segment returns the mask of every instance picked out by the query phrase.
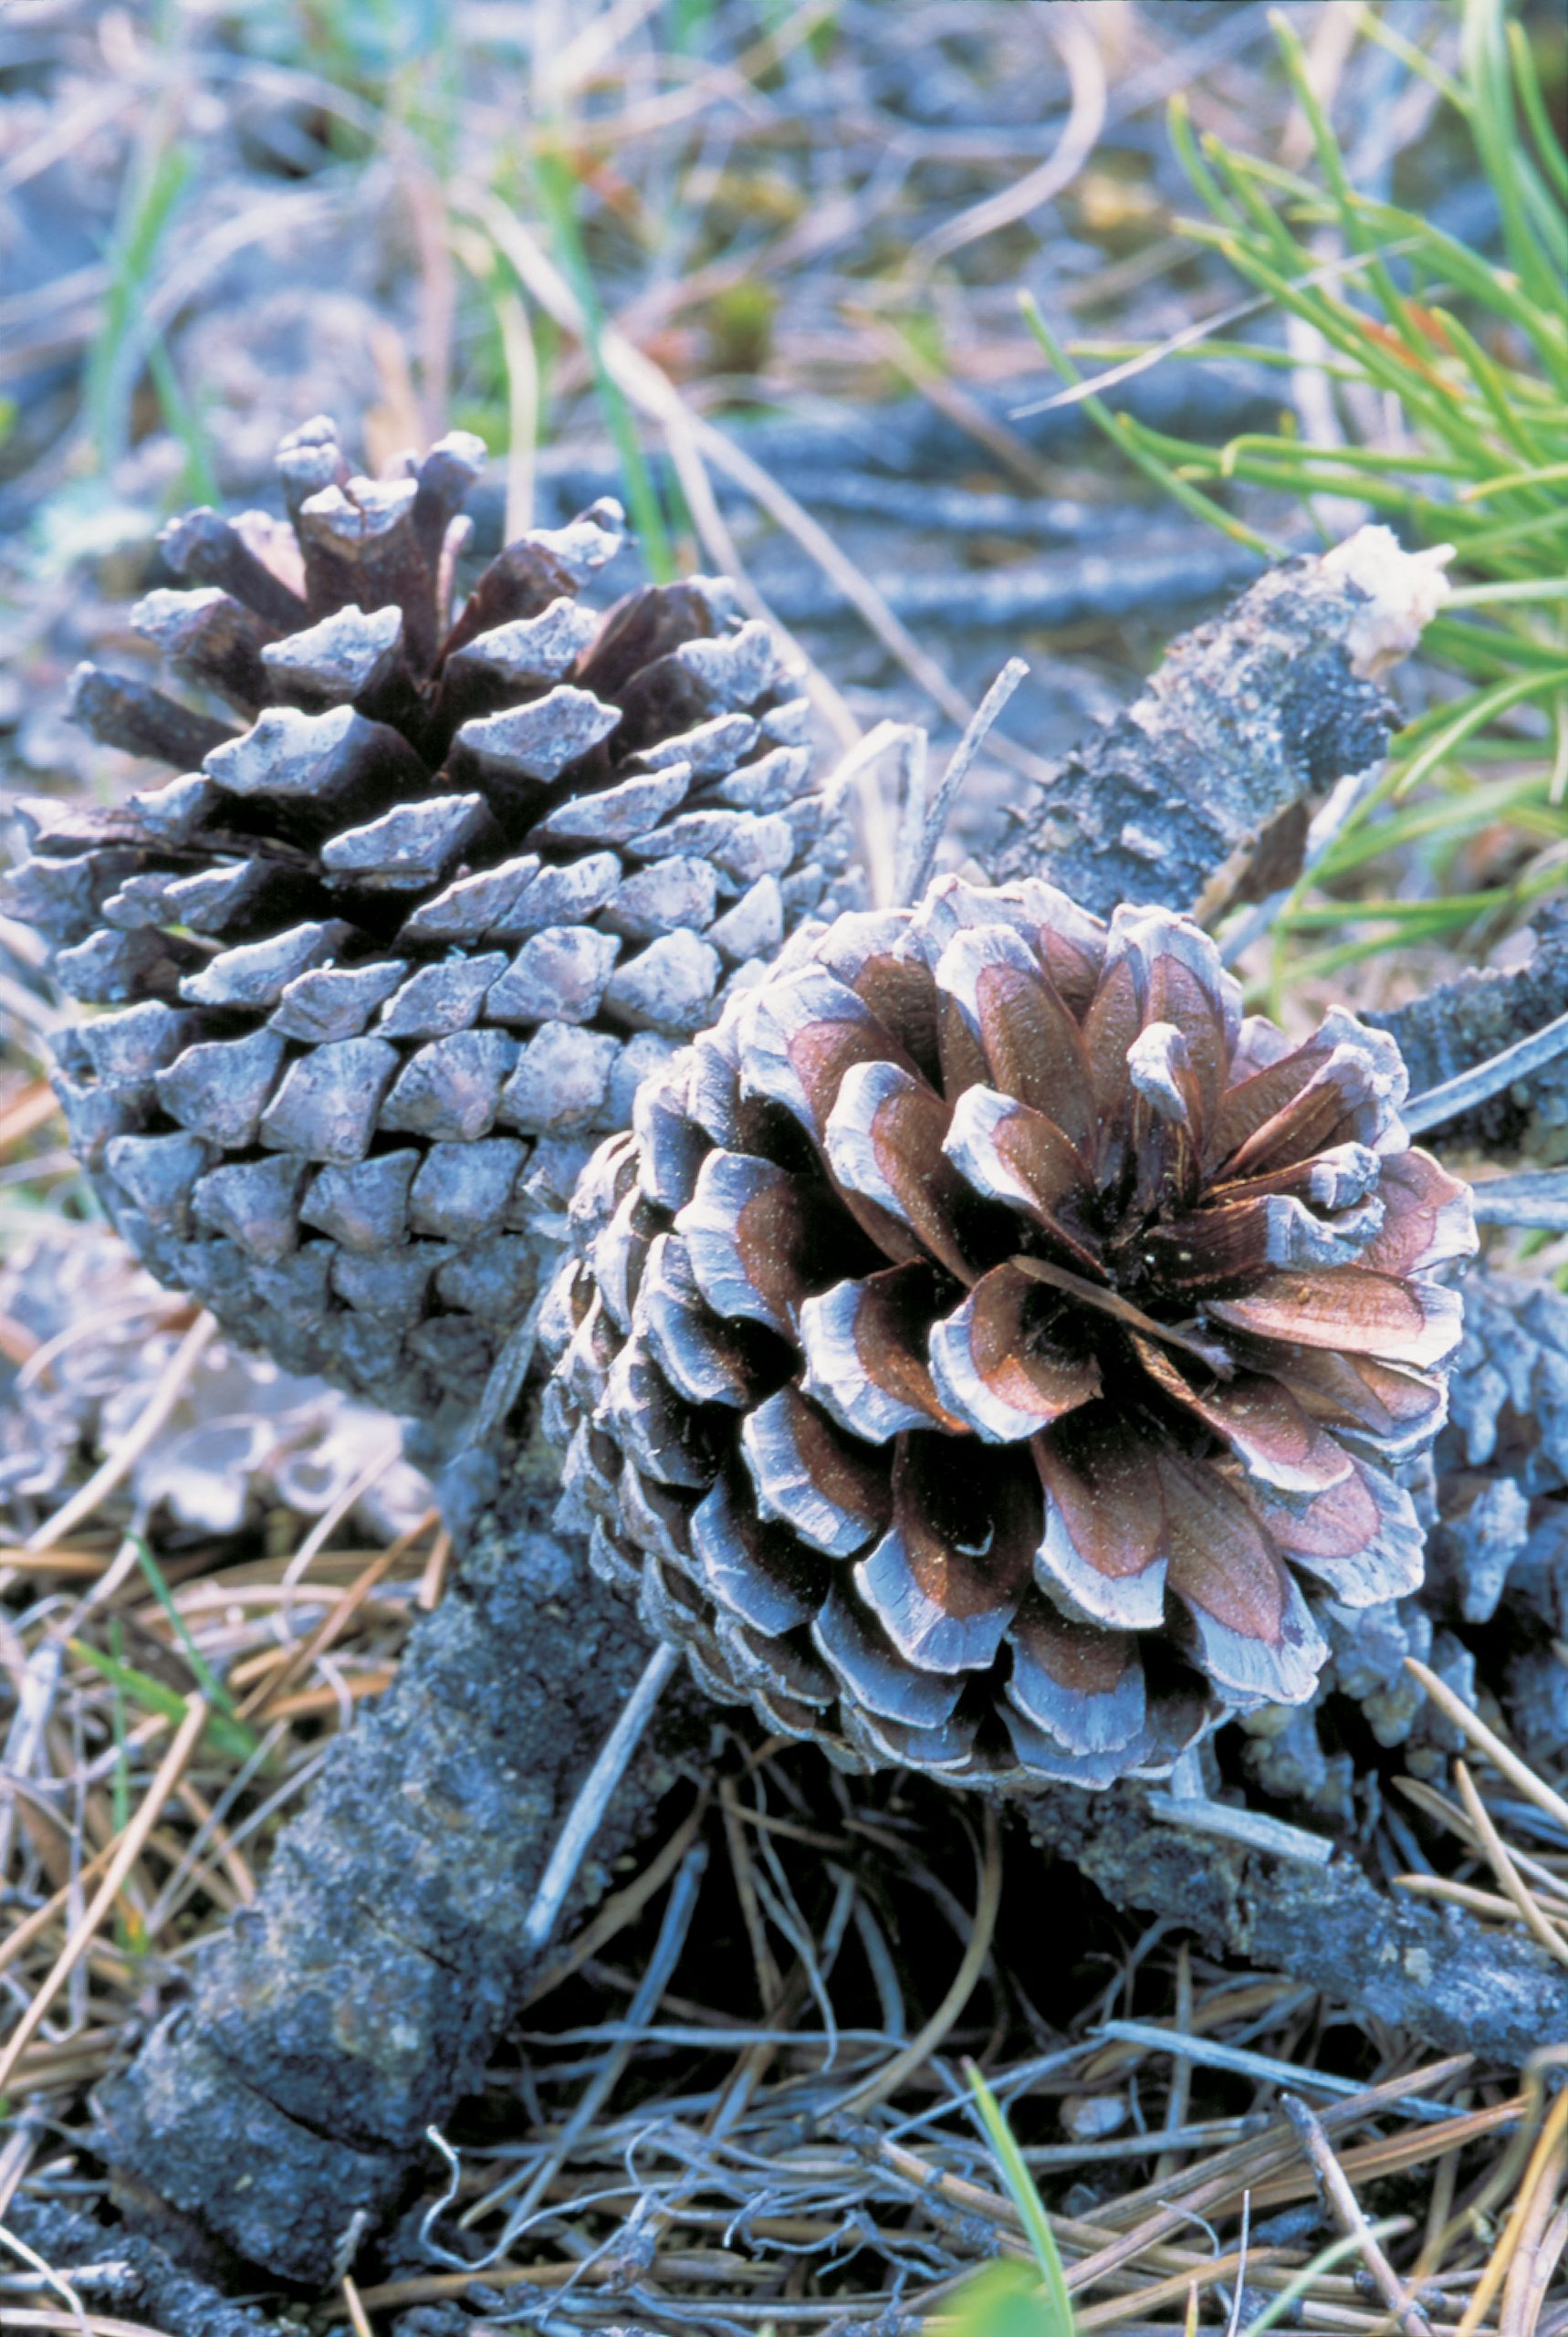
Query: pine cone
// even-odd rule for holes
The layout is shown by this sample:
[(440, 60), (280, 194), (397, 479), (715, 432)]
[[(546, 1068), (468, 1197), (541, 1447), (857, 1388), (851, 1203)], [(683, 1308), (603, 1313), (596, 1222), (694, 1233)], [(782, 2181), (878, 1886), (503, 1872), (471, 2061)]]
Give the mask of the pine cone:
[(856, 1764), (911, 1763), (969, 1781), (1107, 1783), (1123, 1772), (1159, 1773), (1222, 1712), (1306, 1702), (1329, 1651), (1296, 1575), (1315, 1576), (1343, 1606), (1388, 1600), (1419, 1580), (1423, 1543), (1412, 1501), (1388, 1471), (1436, 1432), (1461, 1304), (1431, 1271), (1475, 1247), (1468, 1189), (1407, 1144), (1397, 1116), (1406, 1081), (1396, 1045), (1337, 1009), (1302, 1047), (1240, 1011), (1239, 989), (1197, 927), (1164, 910), (1119, 909), (1108, 927), (1041, 882), (983, 891), (944, 878), (916, 912), (851, 915), (791, 944), (772, 975), (641, 1092), (633, 1128), (601, 1147), (578, 1189), (579, 1261), (562, 1270), (544, 1309), (557, 1362), (545, 1415), (566, 1451), (567, 1519), (591, 1519), (597, 1565), (642, 1584), (644, 1611), (712, 1690)]
[(726, 584), (705, 577), (634, 592), (604, 614), (579, 605), (577, 592), (622, 545), (622, 513), (604, 500), (563, 529), (533, 531), (493, 561), (450, 624), (453, 569), (469, 524), (455, 515), (484, 459), (479, 440), (456, 433), (388, 479), (350, 478), (329, 423), (318, 419), (283, 442), (278, 458), (290, 523), (194, 511), (164, 531), (163, 552), (192, 589), (150, 592), (133, 617), (182, 679), (235, 709), (223, 722), (141, 683), (84, 666), (76, 677), (76, 715), (101, 740), (177, 765), (182, 774), (105, 812), (29, 805), (31, 854), (7, 881), (5, 907), (57, 944), (53, 970), (71, 995), (121, 1010), (84, 1022), (59, 1049), (57, 1082), (74, 1141), (114, 1222), (155, 1274), (202, 1297), (225, 1325), (295, 1369), (320, 1372), (405, 1413), (474, 1402), (502, 1336), (526, 1314), (538, 1277), (535, 1215), (562, 1207), (595, 1136), (626, 1124), (635, 1081), (701, 1026), (825, 892), (835, 849), (802, 739), (807, 701), (789, 697), (766, 626), (740, 621)]

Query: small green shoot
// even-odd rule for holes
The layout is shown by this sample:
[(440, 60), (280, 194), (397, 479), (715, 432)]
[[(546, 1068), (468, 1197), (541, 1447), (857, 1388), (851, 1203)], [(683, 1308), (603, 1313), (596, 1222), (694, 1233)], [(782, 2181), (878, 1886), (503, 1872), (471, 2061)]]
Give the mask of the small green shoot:
[(1034, 2268), (1012, 2261), (987, 2266), (954, 2296), (951, 2337), (1074, 2337), (1076, 2324), (1062, 2264), (1043, 2202), (1002, 2110), (977, 2066), (965, 2063), (978, 2117), (1020, 2221), (1034, 2260)]
[(1061, 2322), (1041, 2285), (1038, 2269), (1010, 2258), (989, 2264), (969, 2278), (955, 2294), (942, 2320), (943, 2337), (1057, 2337), (1064, 2331), (1071, 2337), (1072, 2322)]
[[(118, 1679), (112, 1682), (111, 1709), (111, 1728), (118, 1760), (110, 1776), (110, 1801), (116, 1837), (124, 1833), (131, 1818), (126, 1702), (123, 1685)], [(114, 1615), (110, 1618), (110, 1642), (111, 1657), (117, 1664), (123, 1665), (123, 1628), (120, 1616)]]
[[(112, 1683), (111, 1724), (117, 1759), (110, 1776), (110, 1800), (116, 1838), (122, 1836), (131, 1819), (130, 1766), (125, 1692), (121, 1682)], [(115, 1915), (116, 1945), (129, 1956), (145, 1953), (145, 1934), (139, 1910), (117, 1904)], [(110, 1617), (110, 1652), (117, 1662), (122, 1660), (123, 1630), (119, 1615)]]
[(605, 362), (601, 344), (607, 320), (583, 246), (579, 221), (580, 181), (559, 146), (541, 143), (534, 156), (534, 173), (543, 212), (554, 243), (556, 256), (581, 308), (587, 333), (587, 352), (606, 424), (617, 449), (625, 487), (628, 510), (640, 540), (644, 564), (652, 582), (667, 582), (676, 574), (668, 529), (629, 404)]
[[(1260, 2337), (1284, 2321), (1299, 2300), (1308, 2295), (1320, 2279), (1359, 2252), (1363, 2245), (1361, 2234), (1349, 2234), (1329, 2244), (1291, 2277), (1242, 2333), (1242, 2337)], [(1401, 2216), (1385, 2219), (1369, 2226), (1370, 2237), (1380, 2241), (1395, 2233), (1409, 2230), (1409, 2218)]]
[(214, 1706), (233, 1718), (237, 1709), (228, 1690), (213, 1672), (196, 1646), (172, 1597), (164, 1576), (145, 1539), (133, 1532), (130, 1536), (141, 1568), (167, 1619), (198, 1686)]
[(100, 468), (108, 469), (125, 450), (129, 435), (129, 408), (133, 387), (127, 355), (133, 323), (153, 262), (193, 172), (192, 155), (181, 143), (162, 144), (155, 133), (127, 184), (109, 256), (110, 277), (101, 327), (89, 351), (84, 375), (84, 406), (93, 446)]
[[(176, 1689), (75, 1637), (67, 1642), (70, 1653), (122, 1692), (130, 1703), (144, 1712), (178, 1723), (188, 1710), (188, 1698)], [(246, 1764), (259, 1753), (259, 1741), (249, 1727), (220, 1711), (212, 1712), (205, 1729), (214, 1749), (227, 1758)]]

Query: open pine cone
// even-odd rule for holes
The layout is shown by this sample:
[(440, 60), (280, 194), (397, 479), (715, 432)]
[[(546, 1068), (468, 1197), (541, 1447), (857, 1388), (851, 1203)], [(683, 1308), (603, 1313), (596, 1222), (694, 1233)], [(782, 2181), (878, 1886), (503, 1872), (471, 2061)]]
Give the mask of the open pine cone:
[(1120, 909), (1108, 927), (1041, 882), (981, 890), (944, 878), (917, 911), (850, 915), (787, 948), (778, 969), (641, 1091), (632, 1132), (603, 1145), (578, 1189), (579, 1260), (563, 1269), (544, 1310), (557, 1362), (546, 1421), (565, 1445), (568, 1516), (591, 1520), (598, 1566), (641, 1585), (650, 1625), (685, 1646), (704, 1684), (854, 1764), (911, 1763), (969, 1781), (1107, 1783), (1124, 1772), (1159, 1773), (1222, 1712), (1305, 1702), (1328, 1652), (1297, 1573), (1347, 1607), (1390, 1599), (1420, 1579), (1423, 1539), (1410, 1498), (1388, 1472), (1436, 1432), (1461, 1305), (1433, 1271), (1476, 1246), (1468, 1189), (1407, 1142), (1397, 1115), (1406, 1083), (1395, 1043), (1336, 1009), (1304, 1046), (1240, 1011), (1239, 989), (1197, 927), (1164, 910)]
[(768, 628), (738, 618), (727, 585), (706, 577), (635, 592), (602, 614), (576, 596), (623, 542), (620, 508), (601, 501), (564, 529), (533, 531), (500, 553), (451, 622), (454, 567), (469, 527), (457, 511), (485, 457), (479, 440), (456, 433), (383, 480), (350, 477), (329, 423), (318, 419), (284, 440), (277, 458), (290, 521), (194, 511), (164, 531), (163, 552), (192, 589), (152, 592), (133, 616), (183, 682), (231, 707), (235, 722), (88, 665), (76, 676), (76, 714), (103, 741), (172, 763), (181, 774), (105, 812), (29, 805), (31, 854), (7, 880), (5, 907), (55, 943), (54, 972), (74, 997), (119, 1008), (66, 1035), (57, 1081), (75, 1143), (114, 1222), (155, 1274), (204, 1298), (226, 1326), (297, 1370), (321, 1372), (393, 1409), (424, 1415), (476, 1399), (499, 1342), (531, 1304), (538, 1266), (529, 1222), (563, 1203), (593, 1137), (627, 1123), (635, 1081), (714, 1016), (728, 985), (751, 979), (828, 886), (836, 848), (810, 776), (804, 698), (789, 696)]

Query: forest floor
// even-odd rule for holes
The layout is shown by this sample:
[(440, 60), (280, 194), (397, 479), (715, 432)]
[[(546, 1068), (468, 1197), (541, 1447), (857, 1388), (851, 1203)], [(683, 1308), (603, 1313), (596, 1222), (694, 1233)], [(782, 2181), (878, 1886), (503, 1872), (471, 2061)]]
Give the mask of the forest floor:
[[(710, 561), (658, 433), (613, 384), (619, 334), (762, 466), (771, 498), (723, 487), (721, 518), (756, 588), (837, 696), (842, 736), (887, 718), (928, 724), (939, 759), (1008, 655), (1030, 664), (962, 804), (949, 856), (985, 858), (1029, 778), (1134, 693), (1171, 636), (1218, 608), (1261, 563), (1108, 447), (1080, 405), (1021, 414), (1060, 387), (1018, 309), (1022, 289), (1092, 371), (1241, 298), (1225, 256), (1179, 227), (1193, 206), (1165, 117), (1179, 95), (1199, 133), (1300, 168), (1311, 146), (1264, 8), (1147, 0), (1039, 9), (988, 0), (622, 0), (599, 11), (541, 0), (290, 0), (230, 6), (28, 0), (0, 14), (0, 759), (10, 794), (113, 797), (137, 770), (68, 728), (65, 687), (78, 658), (141, 655), (126, 624), (163, 519), (187, 502), (262, 500), (277, 436), (326, 409), (377, 463), (458, 424), (494, 450), (480, 530), (559, 520), (603, 490), (623, 495), (639, 535), (603, 588)], [(727, 1718), (716, 1778), (673, 1797), (666, 1832), (537, 1986), (476, 2098), (431, 2149), (429, 2192), (384, 2250), (318, 2299), (249, 2288), (255, 2323), (405, 2337), (507, 2328), (724, 2337), (951, 2330), (962, 2279), (1029, 2237), (963, 2075), (973, 2059), (1002, 2103), (1067, 2265), (1077, 2329), (1130, 2337), (1202, 2330), (1565, 2337), (1563, 2041), (1524, 2070), (1447, 2058), (1292, 1981), (1226, 1962), (1166, 1919), (1138, 1924), (963, 1799), (895, 1776), (856, 1784)], [(177, 1997), (204, 1942), (246, 1904), (336, 1733), (391, 1681), (410, 1626), (442, 1597), (451, 1552), (432, 1493), (386, 1418), (238, 1351), (127, 1259), (71, 1159), (45, 1067), (61, 1008), (26, 933), (0, 930), (0, 1984), (22, 2048), (0, 2063), (0, 2327), (145, 2333), (110, 2225), (96, 2260), (32, 2248), (21, 2206), (103, 2207), (88, 2098)], [(1281, 1011), (1396, 1005), (1471, 961), (1510, 965), (1568, 846), (1561, 789), (1448, 819), (1439, 860), (1403, 829), (1334, 891), (1307, 892), (1241, 961), (1255, 995)], [(1457, 18), (1437, 0), (1287, 11), (1354, 163), (1484, 245), (1490, 193), (1357, 16), (1453, 69)], [(1550, 1777), (1508, 1896), (1479, 1820), (1451, 1797), (1461, 1731), (1425, 1746), (1385, 1867), (1567, 1950), (1568, 1839)], [(1207, 445), (1322, 409), (1322, 362), (1266, 317), (1256, 330), (1296, 372), (1222, 351), (1199, 367), (1172, 356), (1127, 384), (1135, 413)], [(1286, 545), (1312, 549), (1368, 516), (1255, 485), (1233, 507)], [(1412, 718), (1444, 703), (1444, 676), (1416, 658), (1394, 685)], [(166, 1757), (193, 1690), (213, 1712), (177, 1765)], [(1549, 1281), (1564, 1249), (1515, 1242), (1511, 1263)], [(1379, 903), (1471, 902), (1463, 917), (1374, 915)], [(1002, 2304), (972, 2332), (1051, 2333)]]

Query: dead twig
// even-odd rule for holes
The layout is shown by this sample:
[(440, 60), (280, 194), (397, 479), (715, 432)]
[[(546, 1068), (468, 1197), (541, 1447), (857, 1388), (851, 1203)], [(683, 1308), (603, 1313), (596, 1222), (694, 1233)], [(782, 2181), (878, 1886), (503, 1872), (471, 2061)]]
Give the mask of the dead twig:
[(1344, 2172), (1317, 2116), (1299, 2096), (1286, 2091), (1281, 2098), (1282, 2106), (1309, 2158), (1321, 2185), (1324, 2202), (1343, 2237), (1355, 2238), (1368, 2271), (1387, 2301), (1405, 2337), (1433, 2337), (1429, 2318), (1407, 2293), (1367, 2222)]

